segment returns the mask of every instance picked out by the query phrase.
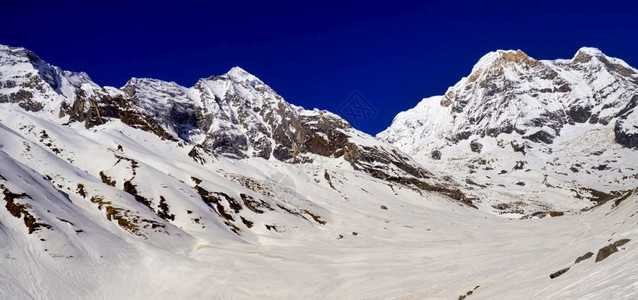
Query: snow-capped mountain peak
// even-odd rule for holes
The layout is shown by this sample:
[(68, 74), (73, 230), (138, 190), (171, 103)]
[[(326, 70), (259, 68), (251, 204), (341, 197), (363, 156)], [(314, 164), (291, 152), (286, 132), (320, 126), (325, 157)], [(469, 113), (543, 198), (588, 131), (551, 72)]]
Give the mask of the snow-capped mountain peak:
[(587, 55), (596, 57), (597, 56), (605, 56), (603, 52), (599, 49), (594, 47), (581, 47), (576, 53), (574, 56), (574, 58), (576, 58), (582, 55)]
[[(0, 84), (0, 102), (10, 102), (20, 104), (23, 108), (34, 111), (38, 111), (46, 108), (51, 111), (55, 110), (64, 99), (71, 99), (81, 85), (92, 82), (87, 73), (64, 71), (45, 62), (32, 52), (27, 49), (0, 45), (0, 73), (4, 79)], [(34, 95), (42, 95), (41, 99), (34, 99)]]
[(538, 60), (531, 58), (521, 50), (496, 50), (489, 53), (480, 58), (478, 62), (473, 66), (471, 73), (472, 74), (481, 70), (485, 70), (500, 64), (508, 63), (527, 64), (532, 64)]
[(263, 82), (258, 78), (240, 67), (236, 66), (232, 68), (225, 74), (225, 75), (239, 82), (246, 82), (252, 84), (260, 83), (263, 84)]
[(579, 49), (571, 60), (572, 62), (576, 62), (585, 63), (591, 61), (592, 58), (596, 58), (595, 62), (601, 63), (611, 72), (618, 72), (623, 76), (627, 76), (636, 75), (636, 69), (632, 67), (623, 60), (622, 59), (608, 56), (601, 51), (600, 49), (592, 47), (583, 47)]
[[(638, 173), (630, 164), (637, 152), (629, 149), (638, 147), (638, 129), (635, 125), (638, 115), (638, 72), (620, 59), (608, 57), (598, 49), (585, 47), (580, 49), (572, 59), (537, 60), (518, 50), (491, 52), (481, 58), (469, 75), (447, 90), (443, 96), (426, 98), (413, 109), (398, 114), (389, 128), (376, 136), (398, 147), (424, 164), (440, 171), (458, 163), (457, 181), (477, 183), (470, 188), (493, 191), (500, 189), (492, 187), (493, 178), (505, 179), (501, 195), (516, 198), (511, 191), (546, 190), (578, 190), (586, 187), (607, 192), (629, 188), (638, 183)], [(593, 137), (616, 142), (593, 151), (592, 145), (582, 142)], [(487, 161), (486, 172), (475, 171), (476, 161)], [(527, 181), (508, 170), (527, 169)], [(570, 144), (571, 157), (561, 156), (564, 143)], [(617, 181), (617, 172), (624, 174), (627, 180)], [(562, 184), (547, 184), (551, 177)], [(578, 173), (575, 180), (569, 174)], [(499, 197), (484, 195), (487, 199)], [(528, 198), (528, 192), (521, 192)], [(461, 171), (470, 168), (471, 172)]]

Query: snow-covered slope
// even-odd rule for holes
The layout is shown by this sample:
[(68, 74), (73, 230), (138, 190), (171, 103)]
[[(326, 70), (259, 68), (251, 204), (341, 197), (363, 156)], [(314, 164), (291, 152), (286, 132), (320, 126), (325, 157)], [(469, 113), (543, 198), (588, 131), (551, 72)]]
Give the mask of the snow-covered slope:
[[(356, 130), (339, 117), (326, 111), (306, 110), (286, 102), (264, 83), (238, 67), (223, 75), (201, 79), (191, 88), (153, 79), (131, 79), (122, 89), (96, 86), (86, 74), (63, 71), (44, 62), (25, 48), (0, 47), (0, 191), (0, 298), (208, 298), (457, 298), (462, 295), (478, 299), (511, 298), (522, 295), (533, 297), (620, 297), (638, 293), (632, 263), (638, 254), (634, 241), (638, 198), (629, 192), (585, 212), (568, 205), (564, 212), (553, 212), (526, 219), (510, 219), (492, 214), (486, 200), (467, 197), (449, 171), (435, 164), (432, 172), (395, 147)], [(595, 252), (615, 241), (618, 252), (597, 263), (591, 258), (574, 265), (573, 260), (589, 251)], [(427, 104), (423, 108), (444, 119), (449, 108)], [(451, 129), (442, 121), (426, 120), (436, 128), (433, 138)], [(562, 134), (553, 141), (570, 149), (571, 140), (560, 140), (570, 135)], [(605, 129), (598, 132), (613, 144), (613, 131)], [(549, 275), (568, 267), (569, 271), (551, 280)]]
[(378, 134), (378, 138), (397, 146), (433, 171), (448, 173), (458, 182), (464, 182), (466, 186), (463, 190), (481, 199), (500, 212), (530, 213), (538, 210), (559, 209), (578, 209), (638, 185), (636, 137), (638, 127), (634, 126), (638, 116), (635, 109), (638, 99), (638, 72), (620, 59), (610, 58), (593, 48), (581, 48), (572, 59), (548, 61), (533, 59), (521, 51), (498, 51), (487, 54), (475, 65), (470, 74), (448, 90), (445, 95), (423, 99), (414, 109), (398, 114), (389, 128)]

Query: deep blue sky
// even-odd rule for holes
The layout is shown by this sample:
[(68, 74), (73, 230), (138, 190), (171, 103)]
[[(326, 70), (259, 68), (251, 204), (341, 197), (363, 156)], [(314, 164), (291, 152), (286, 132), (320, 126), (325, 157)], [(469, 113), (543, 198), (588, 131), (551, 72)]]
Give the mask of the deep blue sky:
[(571, 58), (580, 46), (598, 47), (608, 55), (621, 58), (633, 66), (638, 66), (638, 1), (468, 1), (390, 1), (382, 3), (363, 1), (344, 3), (321, 1), (278, 2), (208, 1), (143, 2), (139, 1), (84, 1), (73, 3), (66, 1), (16, 1), (0, 0), (0, 44), (28, 47), (45, 60), (64, 69), (87, 72), (97, 84), (120, 87), (131, 77), (152, 77), (191, 87), (198, 78), (222, 74), (234, 66), (240, 66), (260, 78), (291, 103), (309, 108), (317, 107), (339, 113), (339, 108), (357, 90), (378, 112), (376, 117), (358, 121), (358, 128), (374, 135), (386, 128), (397, 113), (415, 106), (423, 97), (441, 94), (469, 72), (476, 61), (487, 52), (498, 49), (519, 49), (538, 59)]

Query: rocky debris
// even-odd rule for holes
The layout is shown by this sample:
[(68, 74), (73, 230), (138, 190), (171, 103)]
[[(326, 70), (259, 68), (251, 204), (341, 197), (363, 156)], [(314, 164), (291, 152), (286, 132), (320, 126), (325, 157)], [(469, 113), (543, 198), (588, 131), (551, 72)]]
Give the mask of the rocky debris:
[(312, 220), (321, 225), (326, 225), (327, 222), (323, 220), (322, 219), (319, 215), (316, 214), (304, 209), (303, 211), (302, 209), (302, 213), (311, 217)]
[(521, 138), (527, 139), (533, 142), (540, 143), (550, 144), (553, 143), (553, 138), (554, 140), (555, 136), (543, 130), (540, 130), (530, 135), (524, 136)]
[(84, 198), (86, 198), (87, 194), (85, 190), (85, 188), (83, 184), (79, 183), (78, 182), (76, 192)]
[(439, 160), (441, 159), (442, 153), (438, 150), (432, 150), (431, 155), (432, 159)]
[(525, 154), (525, 145), (524, 143), (520, 143), (520, 144), (514, 141), (512, 141), (511, 144), (511, 146), (514, 152), (520, 152), (524, 154)]
[[(619, 203), (618, 204), (627, 198), (632, 194), (632, 191), (611, 191), (608, 193), (588, 188), (583, 188), (582, 193), (577, 193), (576, 198), (584, 198), (590, 201), (595, 203), (595, 207), (600, 206), (604, 204), (608, 201), (616, 199), (615, 201)], [(585, 194), (589, 193), (589, 195)], [(616, 207), (617, 205), (613, 206)]]
[(52, 229), (52, 228), (49, 224), (38, 222), (35, 216), (28, 210), (31, 206), (29, 203), (25, 204), (17, 202), (16, 200), (23, 198), (31, 199), (31, 196), (25, 193), (17, 194), (12, 192), (8, 189), (1, 186), (3, 189), (4, 199), (6, 202), (5, 208), (8, 210), (11, 215), (17, 218), (22, 218), (27, 229), (29, 234), (30, 234), (41, 229), (41, 228)]
[(475, 291), (481, 286), (477, 286), (472, 290), (467, 291), (465, 294), (459, 296), (458, 298), (459, 300), (463, 300), (467, 298), (467, 297), (472, 295), (474, 294), (474, 290)]
[(580, 262), (588, 259), (592, 257), (593, 255), (593, 253), (592, 252), (588, 252), (583, 255), (579, 257), (575, 260), (575, 264), (580, 263)]
[(620, 247), (624, 245), (630, 241), (630, 239), (622, 239), (615, 242), (604, 247), (599, 250), (595, 261), (598, 262), (603, 260), (610, 256), (612, 254), (619, 251), (618, 247)]
[(324, 170), (324, 178), (328, 183), (331, 188), (336, 191), (338, 191), (333, 184), (330, 176), (327, 170)]
[(270, 210), (270, 211), (275, 210), (268, 203), (262, 200), (257, 200), (253, 197), (242, 193), (240, 196), (245, 206), (250, 210), (258, 214), (263, 214), (265, 211), (265, 209)]
[(100, 171), (100, 173), (99, 174), (102, 182), (110, 186), (111, 186), (115, 187), (116, 183), (117, 182), (110, 177), (105, 174), (104, 171)]
[(204, 164), (207, 162), (203, 157), (202, 152), (204, 152), (198, 149), (202, 146), (196, 145), (189, 151), (188, 155), (194, 160), (199, 163), (203, 165)]
[(166, 199), (162, 196), (160, 196), (160, 200), (157, 213), (158, 216), (166, 220), (175, 221), (175, 215), (170, 213), (170, 208), (168, 204), (166, 203)]
[(138, 193), (137, 188), (130, 180), (126, 181), (125, 180), (123, 187), (123, 191), (128, 193), (134, 196), (135, 200), (140, 203), (149, 208), (152, 210), (152, 201), (142, 196)]
[(553, 279), (562, 275), (567, 272), (570, 268), (568, 267), (569, 268), (565, 268), (551, 274), (550, 275), (550, 279)]
[(480, 153), (482, 149), (483, 146), (477, 140), (473, 140), (472, 142), (471, 140), (470, 147), (472, 152)]
[(613, 243), (614, 246), (619, 247), (623, 246), (624, 245), (630, 241), (632, 239), (624, 238), (626, 239), (622, 239), (617, 241)]
[(246, 225), (247, 228), (252, 228), (254, 224), (255, 223), (246, 219), (242, 216), (241, 218), (242, 224), (243, 222), (245, 226)]
[[(228, 221), (236, 221), (231, 214), (227, 213), (225, 207), (223, 206), (221, 201), (224, 199), (233, 199), (228, 196), (222, 193), (211, 193), (199, 186), (196, 186), (196, 188), (203, 201), (210, 207), (220, 216)], [(242, 208), (239, 206), (238, 210)]]
[(623, 126), (625, 120), (617, 120), (614, 130), (615, 136), (615, 140), (617, 143), (629, 148), (638, 148), (638, 131), (634, 132), (630, 131), (631, 129)]
[(269, 225), (270, 224), (265, 224), (265, 226), (268, 230), (273, 231), (279, 233), (283, 232), (282, 231), (282, 229), (276, 225), (275, 224)]
[(165, 229), (167, 225), (153, 220), (143, 218), (129, 210), (115, 206), (111, 201), (107, 201), (103, 196), (96, 195), (91, 198), (90, 201), (98, 205), (98, 209), (100, 210), (104, 209), (107, 220), (112, 221), (116, 221), (119, 226), (132, 234), (143, 237), (146, 236), (143, 230), (149, 228), (157, 232), (168, 233)]
[[(507, 213), (524, 214), (525, 212), (526, 211), (522, 208), (528, 205), (527, 204), (523, 202), (519, 201), (515, 202), (507, 203), (509, 202), (503, 202), (492, 205), (492, 207), (501, 211), (498, 213), (503, 214)], [(528, 217), (530, 216), (526, 215), (521, 218), (530, 218)]]
[[(572, 107), (567, 110), (567, 114), (570, 120), (572, 121), (569, 123), (584, 123), (588, 121), (592, 115), (592, 107), (586, 106), (582, 107)], [(594, 122), (589, 122), (592, 123)]]
[(599, 250), (595, 261), (598, 262), (603, 260), (610, 256), (612, 254), (618, 251), (617, 247), (615, 245), (611, 244), (609, 245), (604, 247)]

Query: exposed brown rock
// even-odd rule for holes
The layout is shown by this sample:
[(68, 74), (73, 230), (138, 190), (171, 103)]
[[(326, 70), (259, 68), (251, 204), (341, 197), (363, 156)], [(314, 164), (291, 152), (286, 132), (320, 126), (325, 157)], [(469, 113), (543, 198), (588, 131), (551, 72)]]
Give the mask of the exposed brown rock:
[(587, 253), (579, 257), (575, 260), (575, 263), (578, 263), (587, 259), (591, 258), (593, 255), (593, 253), (591, 252), (587, 252)]
[(609, 245), (604, 247), (600, 249), (596, 257), (595, 263), (603, 260), (610, 256), (612, 254), (618, 251), (617, 247), (615, 245), (611, 244)]
[(31, 198), (28, 194), (24, 193), (18, 194), (14, 193), (9, 190), (5, 188), (3, 192), (6, 203), (5, 207), (10, 213), (12, 215), (17, 218), (22, 218), (27, 229), (29, 234), (41, 229), (42, 228), (53, 229), (49, 224), (39, 222), (38, 223), (36, 217), (27, 210), (32, 207), (28, 204), (22, 204), (14, 201), (21, 198)]
[(553, 279), (562, 275), (567, 272), (570, 268), (568, 267), (569, 268), (562, 269), (558, 271), (553, 273), (550, 275), (550, 279)]
[(622, 239), (617, 241), (613, 243), (614, 246), (619, 247), (623, 246), (624, 245), (630, 241), (631, 241), (631, 239), (625, 238), (626, 239)]

